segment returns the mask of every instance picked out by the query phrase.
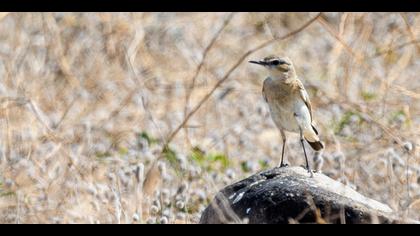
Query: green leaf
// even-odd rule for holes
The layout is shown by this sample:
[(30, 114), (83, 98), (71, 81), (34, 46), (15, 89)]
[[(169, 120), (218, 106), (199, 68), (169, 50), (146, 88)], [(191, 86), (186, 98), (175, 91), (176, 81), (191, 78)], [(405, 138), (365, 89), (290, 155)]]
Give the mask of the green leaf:
[(95, 155), (97, 158), (102, 159), (107, 158), (112, 156), (112, 154), (108, 151), (104, 152), (96, 152)]
[(261, 168), (264, 169), (268, 168), (269, 166), (269, 164), (267, 160), (259, 160), (258, 162)]
[(190, 157), (194, 162), (202, 168), (208, 170), (208, 171), (212, 170), (216, 168), (217, 164), (220, 164), (220, 168), (223, 170), (229, 167), (230, 166), (230, 162), (228, 157), (224, 154), (220, 153), (213, 153), (207, 154), (199, 147), (197, 146), (193, 148), (191, 152)]
[(0, 197), (3, 197), (14, 196), (16, 193), (12, 191), (0, 191)]
[(354, 115), (360, 116), (359, 114), (352, 111), (347, 111), (340, 120), (335, 126), (335, 130), (334, 128), (335, 134), (336, 134), (340, 133), (346, 125), (350, 123), (350, 118)]
[(196, 146), (196, 147), (193, 148), (191, 154), (191, 158), (201, 166), (203, 166), (205, 162), (205, 155), (204, 151), (200, 149), (200, 148)]
[(139, 134), (139, 138), (142, 139), (146, 140), (149, 146), (153, 145), (154, 144), (158, 143), (158, 139), (155, 138), (149, 135), (147, 132), (144, 131)]
[(250, 167), (249, 167), (247, 162), (246, 161), (242, 161), (241, 164), (241, 168), (242, 172), (247, 173), (251, 171)]
[(15, 195), (16, 193), (12, 191), (5, 191), (1, 188), (5, 187), (3, 186), (3, 182), (0, 181), (0, 197), (4, 197), (11, 196)]
[(166, 159), (175, 170), (175, 171), (179, 171), (181, 168), (181, 166), (178, 158), (176, 153), (173, 149), (168, 146), (165, 146), (163, 150), (163, 155), (165, 159)]
[(377, 94), (370, 92), (363, 91), (362, 90), (361, 95), (364, 101), (370, 101), (374, 100), (377, 96)]
[(400, 111), (393, 112), (391, 116), (392, 120), (394, 120), (398, 118), (400, 116), (406, 117), (406, 115), (404, 111), (402, 110), (398, 110)]
[(218, 162), (220, 163), (223, 170), (227, 169), (229, 167), (230, 163), (229, 159), (226, 155), (222, 154), (211, 154), (213, 155), (209, 155), (209, 159), (213, 161), (211, 162)]
[(123, 156), (123, 155), (127, 155), (128, 153), (128, 149), (125, 147), (119, 147), (118, 153)]

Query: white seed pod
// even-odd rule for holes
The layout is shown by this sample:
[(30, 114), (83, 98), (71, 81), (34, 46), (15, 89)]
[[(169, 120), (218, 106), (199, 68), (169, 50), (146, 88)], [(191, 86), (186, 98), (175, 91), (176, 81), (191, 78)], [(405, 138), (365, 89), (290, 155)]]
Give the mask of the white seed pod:
[(150, 162), (154, 160), (156, 157), (152, 152), (152, 151), (148, 149), (146, 150), (145, 151), (143, 155), (143, 157), (146, 162)]
[(405, 164), (405, 162), (401, 157), (394, 149), (395, 148), (389, 148), (386, 152), (386, 154), (388, 157), (390, 164), (391, 162), (393, 166), (396, 167), (399, 165), (400, 166), (404, 166)]
[(4, 182), (4, 186), (9, 189), (13, 187), (14, 185), (14, 181), (10, 179), (6, 179)]
[(167, 168), (166, 170), (166, 164), (164, 162), (160, 161), (157, 165), (160, 172), (162, 176), (166, 175), (167, 171), (166, 172)]
[(405, 152), (406, 150), (409, 154), (413, 149), (413, 144), (410, 142), (405, 142), (403, 146), (404, 146)]
[(135, 213), (134, 213), (132, 218), (134, 222), (139, 222), (140, 221), (140, 217), (139, 214)]
[(159, 223), (162, 224), (168, 224), (169, 222), (168, 218), (166, 216), (162, 216), (161, 218), (160, 216)]
[(115, 183), (115, 175), (112, 173), (107, 173), (107, 175), (106, 176), (111, 183)]
[(150, 208), (151, 215), (152, 214), (154, 215), (158, 214), (160, 210), (158, 206), (154, 205), (153, 204)]
[(195, 194), (200, 202), (201, 202), (206, 200), (207, 198), (205, 191), (201, 190), (202, 189), (198, 189), (194, 192), (194, 196)]
[(135, 176), (138, 183), (143, 183), (144, 177), (144, 168), (145, 168), (143, 163), (139, 163), (136, 167), (134, 171), (135, 171)]
[(146, 223), (149, 224), (156, 224), (156, 218), (155, 217), (151, 217), (147, 219)]
[(341, 134), (346, 137), (350, 137), (353, 136), (353, 131), (349, 125), (345, 125), (341, 131)]
[(53, 224), (60, 224), (61, 220), (61, 219), (57, 217), (53, 217), (48, 220), (51, 222), (53, 222)]
[(86, 192), (91, 195), (94, 196), (98, 195), (97, 194), (97, 189), (94, 187), (96, 186), (90, 185), (86, 187)]
[(120, 181), (123, 186), (126, 187), (130, 184), (131, 180), (130, 182), (130, 179), (125, 176), (121, 176), (123, 177), (120, 177)]
[(180, 153), (177, 157), (178, 160), (180, 164), (180, 168), (182, 172), (183, 171), (187, 170), (188, 163), (187, 158), (185, 155), (181, 154)]
[(178, 194), (175, 196), (175, 200), (177, 201), (181, 201), (185, 200), (186, 197), (182, 194)]
[(337, 152), (333, 154), (333, 157), (334, 161), (339, 162), (339, 163), (344, 161), (345, 159), (345, 157), (343, 153), (341, 152)]
[(169, 208), (166, 209), (162, 211), (162, 216), (164, 216), (168, 218), (171, 216), (171, 209)]
[(404, 124), (402, 123), (406, 122), (406, 116), (404, 114), (400, 114), (395, 117), (395, 121), (399, 124)]
[(180, 209), (180, 210), (185, 208), (185, 203), (182, 201), (177, 201), (176, 204), (175, 204), (178, 209)]
[(165, 206), (170, 206), (171, 204), (171, 200), (168, 198), (162, 200), (162, 204)]
[(95, 211), (98, 212), (100, 211), (100, 207), (98, 201), (92, 201), (91, 203)]
[(227, 169), (226, 172), (226, 176), (230, 179), (234, 179), (235, 177), (235, 172), (231, 169)]
[(173, 179), (173, 177), (171, 175), (167, 174), (166, 174), (162, 176), (163, 181), (168, 183), (169, 181), (170, 183)]
[(158, 201), (159, 197), (158, 196), (157, 198), (153, 200), (152, 205), (156, 205), (160, 210), (161, 206), (159, 199)]
[(170, 193), (169, 189), (165, 188), (161, 190), (160, 195), (163, 199), (169, 198), (170, 197)]
[(185, 221), (186, 219), (186, 214), (182, 212), (180, 212), (176, 214), (176, 219), (178, 220)]
[(177, 190), (177, 194), (179, 195), (183, 193), (187, 190), (189, 185), (188, 184), (186, 181), (182, 183)]
[(349, 119), (349, 123), (354, 124), (356, 124), (360, 122), (360, 117), (357, 115), (351, 115)]

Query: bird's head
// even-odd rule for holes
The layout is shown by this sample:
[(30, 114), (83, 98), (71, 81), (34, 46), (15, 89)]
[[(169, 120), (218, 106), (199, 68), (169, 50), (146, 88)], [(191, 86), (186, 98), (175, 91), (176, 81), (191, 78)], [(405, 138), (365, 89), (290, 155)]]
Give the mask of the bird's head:
[(271, 75), (275, 77), (285, 77), (283, 76), (289, 77), (295, 74), (295, 72), (293, 64), (289, 58), (287, 57), (268, 56), (261, 60), (257, 61), (248, 61), (251, 63), (257, 64), (263, 66), (269, 70)]

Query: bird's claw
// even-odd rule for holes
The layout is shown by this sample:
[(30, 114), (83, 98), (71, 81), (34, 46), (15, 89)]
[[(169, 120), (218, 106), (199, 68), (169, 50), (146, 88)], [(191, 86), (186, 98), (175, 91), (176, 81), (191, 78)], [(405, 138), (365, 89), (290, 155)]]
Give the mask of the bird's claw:
[(310, 174), (310, 178), (313, 178), (314, 177), (314, 173), (311, 169), (307, 169), (309, 174)]
[(287, 167), (290, 166), (286, 163), (283, 163), (279, 165), (279, 168)]

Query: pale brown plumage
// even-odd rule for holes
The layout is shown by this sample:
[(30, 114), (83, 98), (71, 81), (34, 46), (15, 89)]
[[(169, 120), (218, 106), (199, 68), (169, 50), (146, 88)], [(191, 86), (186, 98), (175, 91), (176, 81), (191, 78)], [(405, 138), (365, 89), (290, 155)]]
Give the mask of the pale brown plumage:
[[(283, 81), (275, 81), (268, 77), (264, 82), (263, 89), (262, 93), (267, 103), (281, 104), (288, 110), (293, 110), (292, 105), (293, 107), (296, 98), (300, 98), (307, 108), (309, 112), (311, 125), (314, 132), (304, 130), (304, 136), (305, 138), (314, 150), (318, 151), (323, 148), (323, 144), (319, 140), (317, 136), (318, 132), (313, 123), (312, 105), (304, 87), (302, 83), (299, 79), (295, 78), (291, 78), (287, 80)], [(276, 123), (277, 125), (282, 127), (282, 129), (292, 132), (299, 132), (299, 128), (292, 125), (282, 125)], [(282, 114), (274, 114), (274, 116), (285, 116)], [(288, 118), (292, 119), (291, 114)], [(274, 121), (277, 118), (273, 118)], [(283, 123), (288, 123), (286, 122), (280, 122)]]
[[(283, 164), (284, 149), (286, 137), (284, 131), (300, 133), (303, 146), (303, 138), (309, 143), (314, 150), (318, 151), (324, 148), (324, 147), (318, 136), (318, 132), (313, 124), (313, 117), (312, 106), (308, 95), (302, 83), (297, 77), (295, 70), (291, 61), (287, 58), (282, 58), (270, 56), (260, 61), (250, 61), (253, 63), (265, 66), (270, 71), (270, 76), (264, 81), (262, 94), (269, 106), (272, 117), (274, 122), (279, 129), (283, 139), (283, 148), (282, 152), (281, 167)], [(305, 149), (304, 149), (308, 170), (309, 168)]]

